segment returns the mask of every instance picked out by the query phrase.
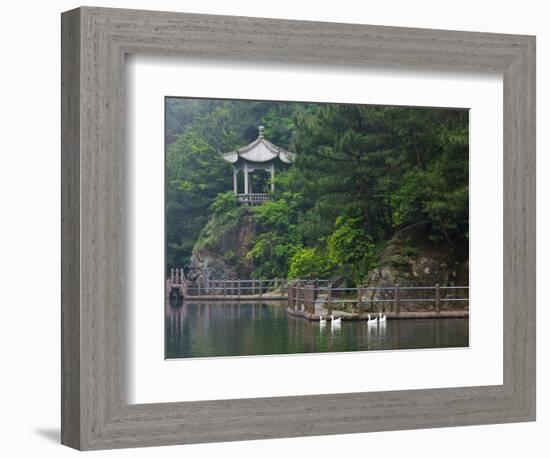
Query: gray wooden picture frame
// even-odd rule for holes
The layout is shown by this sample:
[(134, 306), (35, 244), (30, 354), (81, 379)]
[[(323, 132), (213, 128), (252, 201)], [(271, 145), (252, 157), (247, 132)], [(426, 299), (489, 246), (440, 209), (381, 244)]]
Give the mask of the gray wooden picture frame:
[[(494, 423), (530, 421), (535, 418), (535, 37), (526, 36), (281, 20), (85, 7), (62, 13), (62, 443), (81, 450), (333, 434)], [(504, 297), (503, 385), (337, 394), (301, 396), (135, 405), (127, 404), (125, 359), (126, 311), (126, 244), (125, 54), (141, 53), (279, 62), (397, 67), (502, 73), (504, 80)]]

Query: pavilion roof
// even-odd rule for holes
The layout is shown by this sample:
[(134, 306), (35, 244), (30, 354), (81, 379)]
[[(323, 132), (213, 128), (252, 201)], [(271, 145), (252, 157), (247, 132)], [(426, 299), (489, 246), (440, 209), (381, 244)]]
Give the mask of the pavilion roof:
[(239, 158), (242, 158), (250, 162), (263, 163), (276, 159), (278, 157), (283, 163), (290, 164), (294, 158), (294, 154), (266, 140), (263, 135), (263, 126), (259, 126), (259, 137), (249, 144), (231, 152), (223, 153), (222, 156), (227, 162), (234, 163), (238, 162)]

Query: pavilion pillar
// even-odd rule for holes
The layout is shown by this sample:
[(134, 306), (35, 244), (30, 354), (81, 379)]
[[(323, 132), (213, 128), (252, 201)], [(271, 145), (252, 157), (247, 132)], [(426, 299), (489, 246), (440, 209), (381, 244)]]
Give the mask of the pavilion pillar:
[(245, 194), (249, 194), (249, 185), (248, 168), (247, 164), (245, 161), (244, 168), (244, 192)]
[(236, 168), (234, 168), (233, 173), (233, 183), (234, 193), (237, 194), (238, 194), (237, 181), (237, 174), (238, 172)]
[(273, 164), (272, 162), (270, 171), (271, 173), (271, 191), (273, 194), (274, 190), (274, 176), (275, 172), (274, 163)]

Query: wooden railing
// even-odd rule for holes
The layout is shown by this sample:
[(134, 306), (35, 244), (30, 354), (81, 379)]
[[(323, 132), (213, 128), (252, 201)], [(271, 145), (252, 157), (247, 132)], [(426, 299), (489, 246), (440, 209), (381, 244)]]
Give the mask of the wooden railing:
[(306, 281), (298, 280), (288, 284), (288, 307), (293, 310), (303, 311), (314, 314), (316, 305), (325, 308), (327, 314), (331, 314), (333, 309), (343, 305), (350, 305), (360, 313), (367, 311), (371, 312), (388, 311), (398, 314), (405, 308), (405, 304), (422, 304), (431, 306), (437, 313), (441, 312), (443, 304), (460, 303), (468, 305), (469, 297), (469, 286), (441, 286), (437, 284), (433, 286), (401, 286), (397, 285), (392, 287), (367, 287), (361, 285), (355, 288), (333, 288), (331, 281), (324, 285), (314, 281)]
[[(281, 278), (265, 279), (207, 279), (202, 276), (194, 280), (190, 280), (185, 277), (184, 269), (171, 269), (170, 276), (167, 280), (166, 284), (168, 297), (171, 293), (175, 293), (180, 296), (189, 298), (200, 297), (235, 298), (242, 297), (246, 298), (257, 297), (270, 297), (274, 295), (279, 298), (285, 299), (287, 296), (288, 287), (290, 283), (296, 281)], [(333, 280), (320, 279), (318, 280), (310, 280), (319, 287), (328, 286)]]
[(190, 298), (201, 297), (224, 298), (257, 297), (262, 298), (264, 295), (272, 293), (280, 299), (286, 298), (287, 292), (288, 280), (284, 279), (227, 279), (221, 280), (207, 279), (200, 277), (195, 280), (187, 280), (182, 269), (171, 269), (170, 276), (167, 280), (167, 296), (174, 294), (184, 297)]
[(415, 308), (421, 304), (439, 313), (444, 305), (459, 303), (467, 306), (469, 301), (469, 286), (408, 286), (368, 287), (361, 285), (357, 287), (334, 287), (335, 281), (331, 279), (302, 280), (272, 279), (206, 279), (202, 276), (195, 280), (186, 280), (183, 269), (172, 269), (167, 280), (167, 295), (176, 294), (182, 297), (192, 299), (202, 298), (207, 299), (232, 299), (270, 298), (287, 299), (289, 309), (315, 314), (315, 307), (321, 307), (331, 314), (333, 309), (349, 306), (358, 312), (392, 312), (397, 314), (408, 309), (412, 303)]
[(266, 294), (273, 291), (279, 291), (286, 296), (286, 290), (288, 282), (286, 279), (240, 279), (218, 280), (207, 280), (201, 279), (197, 281), (187, 281), (186, 288), (186, 296), (219, 296), (223, 297), (248, 296), (256, 296), (261, 297)]

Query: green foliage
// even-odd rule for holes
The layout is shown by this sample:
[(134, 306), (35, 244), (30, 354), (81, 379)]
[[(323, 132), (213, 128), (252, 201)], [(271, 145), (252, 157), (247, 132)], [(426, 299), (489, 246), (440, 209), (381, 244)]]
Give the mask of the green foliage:
[(167, 248), (167, 264), (174, 266), (186, 265), (198, 235), (207, 222), (210, 216), (209, 208), (218, 194), (227, 190), (231, 185), (231, 168), (198, 132), (190, 130), (176, 138), (176, 142), (169, 146), (166, 155), (166, 226)]
[[(232, 189), (232, 166), (223, 160), (220, 153), (230, 151), (257, 138), (258, 126), (269, 112), (274, 110), (282, 114), (292, 111), (292, 104), (265, 102), (245, 102), (198, 99), (166, 98), (166, 218), (167, 266), (184, 266), (188, 264), (193, 248), (214, 210), (210, 208), (217, 195)], [(288, 147), (283, 141), (279, 146)], [(264, 123), (267, 129), (270, 124)]]
[(324, 255), (318, 254), (316, 248), (302, 248), (294, 254), (290, 260), (290, 264), (288, 272), (288, 278), (293, 279), (306, 279), (327, 278), (330, 276), (332, 267), (329, 258)]
[[(418, 224), (426, 227), (427, 238), (446, 245), (458, 257), (467, 255), (468, 233), (468, 110), (274, 102), (167, 99), (166, 208), (167, 266), (186, 266), (194, 245), (211, 243), (244, 218), (253, 218), (257, 227), (256, 236), (245, 260), (254, 264), (256, 277), (294, 277), (313, 278), (322, 275), (339, 276), (355, 284), (377, 263), (381, 249), (397, 230), (407, 225)], [(274, 200), (253, 209), (239, 208), (232, 193), (232, 166), (222, 160), (220, 153), (242, 146), (256, 138), (258, 125), (264, 125), (266, 139), (297, 154), (293, 165), (276, 171)], [(419, 254), (418, 247), (406, 245), (391, 262), (400, 267)], [(254, 189), (260, 191), (267, 181), (252, 177)]]
[[(313, 111), (302, 111), (297, 118), (298, 134), (295, 141), (299, 155), (296, 165), (301, 175), (291, 186), (310, 198), (314, 207), (323, 202), (334, 208), (355, 206), (362, 214), (367, 231), (374, 241), (387, 240), (400, 225), (425, 221), (433, 227), (434, 237), (443, 236), (450, 246), (457, 249), (462, 248), (467, 238), (468, 182), (468, 113), (464, 110), (328, 105), (317, 105)], [(327, 214), (325, 228), (334, 222), (333, 215)]]
[(372, 251), (374, 247), (370, 235), (366, 233), (364, 223), (358, 218), (352, 218), (338, 217), (336, 220), (336, 229), (327, 239), (328, 252), (331, 262), (338, 265), (355, 262), (365, 256), (365, 253)]
[(235, 194), (231, 191), (226, 191), (228, 192), (218, 194), (213, 202), (210, 207), (214, 214), (215, 215), (222, 215), (231, 212), (235, 211), (238, 207), (238, 203)]
[(366, 232), (365, 225), (361, 218), (356, 217), (352, 218), (338, 217), (336, 220), (336, 230), (327, 238), (328, 256), (331, 263), (339, 267), (341, 276), (347, 277), (354, 283), (360, 282), (376, 260), (376, 247), (372, 240), (372, 237)]
[(253, 261), (257, 267), (254, 273), (255, 277), (286, 277), (290, 260), (303, 244), (297, 223), (298, 217), (298, 204), (300, 200), (300, 195), (285, 192), (279, 199), (267, 202), (254, 209), (259, 228), (259, 233), (247, 255), (248, 259)]

